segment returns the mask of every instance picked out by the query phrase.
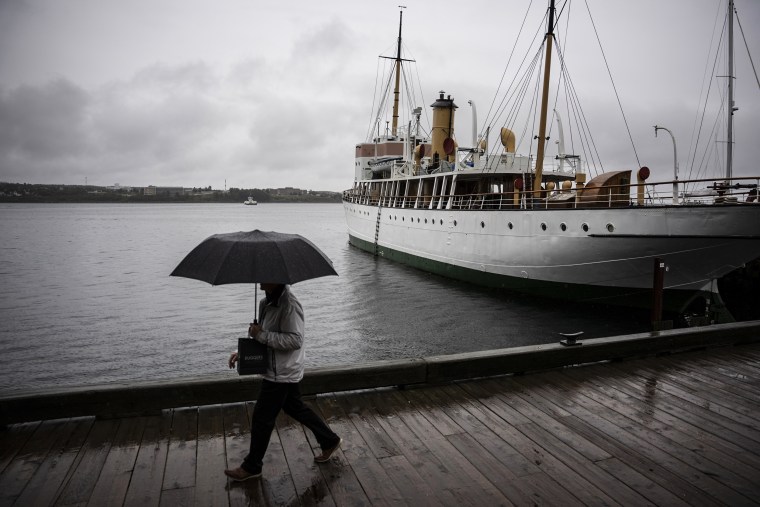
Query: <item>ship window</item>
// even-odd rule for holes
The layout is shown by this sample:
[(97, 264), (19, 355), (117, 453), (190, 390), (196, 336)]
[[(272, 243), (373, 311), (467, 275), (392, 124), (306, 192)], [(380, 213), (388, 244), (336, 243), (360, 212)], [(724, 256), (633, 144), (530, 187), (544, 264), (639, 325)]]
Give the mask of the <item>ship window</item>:
[(425, 225), (426, 224), (428, 223), (428, 219), (426, 217), (424, 220)]
[(546, 231), (547, 227), (547, 224), (543, 222), (542, 222), (540, 226), (543, 231)]
[(457, 224), (457, 222), (455, 219), (453, 222), (454, 226), (458, 225)]
[(562, 231), (566, 231), (567, 229), (567, 225), (565, 223), (561, 223), (560, 226), (560, 227)]
[(483, 227), (484, 229), (485, 225), (483, 221), (482, 220), (480, 224), (482, 229)]
[(440, 221), (440, 225), (443, 225), (443, 222), (441, 218)]
[(508, 222), (508, 227), (510, 230), (513, 229), (513, 224), (512, 222)]
[(421, 222), (420, 221), (419, 216), (417, 219), (417, 223)]
[(610, 231), (610, 233), (614, 232), (614, 225), (610, 223), (608, 223), (606, 227), (609, 233)]
[(589, 227), (587, 223), (583, 223), (581, 227), (584, 232), (588, 232), (589, 228)]
[(402, 217), (402, 221), (404, 221), (405, 220), (403, 216)]

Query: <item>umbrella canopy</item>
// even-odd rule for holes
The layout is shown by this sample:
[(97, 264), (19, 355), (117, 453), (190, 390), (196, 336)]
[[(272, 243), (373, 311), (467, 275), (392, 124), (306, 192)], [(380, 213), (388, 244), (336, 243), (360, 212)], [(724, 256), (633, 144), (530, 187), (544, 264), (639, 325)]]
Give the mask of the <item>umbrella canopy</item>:
[(263, 283), (290, 284), (309, 279), (330, 275), (337, 275), (329, 258), (309, 240), (299, 235), (255, 230), (248, 232), (240, 232), (212, 235), (202, 242), (187, 255), (170, 275), (196, 279), (215, 285), (238, 283)]

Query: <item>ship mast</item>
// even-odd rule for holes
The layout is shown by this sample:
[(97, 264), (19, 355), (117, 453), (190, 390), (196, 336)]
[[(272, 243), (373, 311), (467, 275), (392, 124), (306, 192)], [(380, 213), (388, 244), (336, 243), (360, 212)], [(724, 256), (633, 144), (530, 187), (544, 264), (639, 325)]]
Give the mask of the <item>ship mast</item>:
[[(402, 28), (403, 10), (401, 10), (400, 13), (398, 42), (396, 59), (395, 60), (395, 77), (394, 100), (392, 123), (392, 129), (391, 133), (394, 138), (397, 134), (398, 120), (399, 116), (398, 114), (400, 91), (400, 79), (402, 60), (401, 56), (402, 40)], [(398, 6), (402, 9), (406, 6)]]
[(737, 108), (734, 107), (733, 86), (734, 75), (733, 62), (734, 51), (733, 46), (733, 27), (734, 5), (733, 0), (729, 0), (728, 5), (728, 101), (727, 136), (727, 149), (726, 172), (726, 178), (732, 178), (733, 140), (733, 116), (734, 112)]
[(535, 179), (533, 187), (534, 191), (533, 193), (534, 197), (540, 197), (541, 191), (543, 164), (545, 148), (547, 115), (549, 90), (552, 48), (555, 5), (554, 0), (550, 1), (547, 31), (545, 37), (546, 51), (540, 120), (538, 138), (537, 155), (535, 171)]

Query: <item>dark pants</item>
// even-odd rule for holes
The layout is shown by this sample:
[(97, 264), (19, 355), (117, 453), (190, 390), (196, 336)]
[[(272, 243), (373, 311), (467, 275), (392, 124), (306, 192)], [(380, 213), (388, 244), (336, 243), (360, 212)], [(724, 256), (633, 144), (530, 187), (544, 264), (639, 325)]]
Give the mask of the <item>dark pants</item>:
[(250, 450), (243, 462), (242, 468), (250, 473), (257, 473), (261, 471), (263, 460), (278, 415), (281, 409), (288, 415), (308, 428), (313, 432), (322, 450), (333, 447), (340, 439), (315, 412), (302, 402), (298, 383), (277, 383), (263, 380), (259, 396), (255, 404), (252, 418)]

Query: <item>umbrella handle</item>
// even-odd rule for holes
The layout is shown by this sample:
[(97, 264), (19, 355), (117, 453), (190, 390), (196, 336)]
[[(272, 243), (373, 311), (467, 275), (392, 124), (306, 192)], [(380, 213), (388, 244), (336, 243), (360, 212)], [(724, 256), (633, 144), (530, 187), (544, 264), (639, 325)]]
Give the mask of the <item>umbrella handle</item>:
[(255, 296), (254, 301), (254, 324), (258, 324), (257, 319), (257, 286), (258, 285), (254, 284), (254, 292)]

